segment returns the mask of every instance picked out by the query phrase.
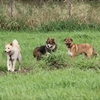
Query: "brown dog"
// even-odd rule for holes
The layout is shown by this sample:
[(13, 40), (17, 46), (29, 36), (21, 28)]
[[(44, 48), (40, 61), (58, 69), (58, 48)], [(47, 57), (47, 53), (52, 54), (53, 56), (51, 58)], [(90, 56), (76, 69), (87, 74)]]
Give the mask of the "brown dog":
[(51, 52), (55, 52), (57, 48), (57, 45), (54, 39), (52, 38), (50, 39), (49, 37), (46, 41), (46, 45), (40, 46), (41, 47), (36, 47), (33, 51), (33, 56), (36, 57), (37, 60), (40, 60), (41, 56), (46, 54), (50, 54)]
[(83, 53), (89, 58), (91, 58), (93, 54), (98, 55), (97, 52), (95, 52), (93, 47), (89, 44), (85, 43), (87, 44), (74, 44), (72, 39), (71, 38), (68, 38), (64, 39), (64, 41), (68, 49), (68, 55), (72, 56), (70, 57), (73, 58), (78, 55), (80, 54), (84, 54)]

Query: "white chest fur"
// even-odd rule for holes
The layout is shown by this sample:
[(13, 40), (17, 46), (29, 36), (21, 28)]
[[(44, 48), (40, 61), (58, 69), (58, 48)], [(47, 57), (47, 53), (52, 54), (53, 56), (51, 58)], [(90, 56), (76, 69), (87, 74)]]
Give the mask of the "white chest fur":
[(48, 53), (47, 51), (46, 55), (50, 55), (49, 51)]
[(68, 55), (72, 56), (73, 54), (70, 50), (69, 48), (68, 50)]

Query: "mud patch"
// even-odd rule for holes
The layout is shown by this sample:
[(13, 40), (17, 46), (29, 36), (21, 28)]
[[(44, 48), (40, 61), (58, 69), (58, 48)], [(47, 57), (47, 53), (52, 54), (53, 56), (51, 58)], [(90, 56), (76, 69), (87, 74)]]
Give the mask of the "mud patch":
[(64, 67), (62, 68), (66, 67), (69, 67), (67, 63), (55, 61), (53, 61), (48, 65), (54, 67), (58, 69)]

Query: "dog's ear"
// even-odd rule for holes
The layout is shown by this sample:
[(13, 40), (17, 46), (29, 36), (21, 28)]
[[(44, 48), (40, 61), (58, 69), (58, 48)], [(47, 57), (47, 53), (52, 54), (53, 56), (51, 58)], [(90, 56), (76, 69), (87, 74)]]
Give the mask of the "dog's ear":
[(49, 40), (49, 37), (46, 39)]
[(53, 44), (54, 42), (55, 44), (55, 39), (54, 38), (51, 39)]
[(11, 41), (10, 45), (12, 46), (13, 45)]
[(63, 40), (66, 41), (66, 38)]
[(55, 41), (54, 37), (53, 39), (52, 37), (52, 41)]
[(74, 41), (70, 38), (70, 39), (72, 42)]
[(46, 44), (49, 40), (49, 39), (48, 37), (46, 40)]

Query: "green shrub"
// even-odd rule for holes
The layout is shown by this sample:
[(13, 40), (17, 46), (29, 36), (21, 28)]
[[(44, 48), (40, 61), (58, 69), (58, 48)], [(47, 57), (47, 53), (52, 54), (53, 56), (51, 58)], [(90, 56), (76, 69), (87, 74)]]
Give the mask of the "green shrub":
[(23, 2), (25, 3), (16, 1), (13, 5), (13, 9), (12, 13), (13, 17), (10, 16), (11, 14), (9, 3), (7, 2), (1, 1), (4, 3), (0, 3), (0, 27), (1, 29), (16, 30), (23, 30), (28, 29), (32, 30), (43, 31), (47, 32), (50, 31), (63, 30), (67, 30), (71, 31), (76, 30), (93, 29), (100, 30), (100, 18), (99, 20), (100, 12), (100, 7), (98, 3), (98, 7), (94, 7), (97, 6), (97, 3), (91, 4), (92, 3), (80, 2), (73, 2), (71, 13), (71, 17), (69, 19), (68, 12), (68, 6), (66, 2), (60, 4), (58, 3), (46, 3), (41, 6), (42, 7), (36, 6), (35, 6), (33, 2), (29, 1), (32, 3)]

